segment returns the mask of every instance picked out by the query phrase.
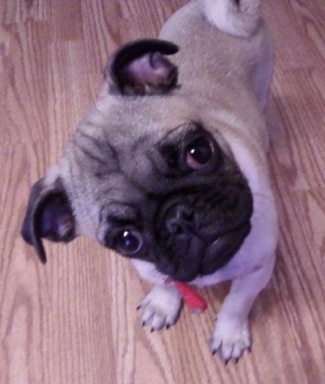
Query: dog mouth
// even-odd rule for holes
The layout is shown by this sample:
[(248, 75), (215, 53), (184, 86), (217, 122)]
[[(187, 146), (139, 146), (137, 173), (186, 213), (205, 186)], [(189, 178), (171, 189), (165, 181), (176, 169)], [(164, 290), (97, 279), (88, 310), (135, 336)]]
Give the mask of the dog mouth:
[(213, 239), (206, 239), (199, 233), (192, 233), (187, 236), (183, 236), (183, 238), (179, 243), (178, 253), (174, 247), (173, 257), (170, 258), (164, 257), (156, 264), (157, 269), (162, 273), (168, 276), (172, 279), (184, 282), (189, 282), (194, 280), (198, 277), (211, 274), (226, 265), (234, 255), (238, 251), (251, 228), (250, 220), (236, 228), (218, 235)]
[(159, 237), (156, 241), (158, 245), (156, 252), (156, 266), (158, 270), (173, 279), (185, 282), (189, 282), (200, 276), (211, 274), (228, 263), (240, 248), (244, 240), (249, 233), (251, 228), (250, 220), (252, 212), (252, 204), (250, 192), (237, 194), (236, 198), (227, 196), (227, 201), (218, 202), (212, 198), (210, 205), (205, 202), (201, 205), (195, 201), (196, 197), (179, 201), (169, 202), (162, 209), (158, 224), (160, 229), (157, 233)]
[(172, 258), (165, 257), (161, 257), (159, 262), (156, 265), (157, 269), (162, 273), (168, 276), (174, 280), (182, 281), (187, 282), (194, 280), (200, 273), (201, 267), (201, 259), (197, 256), (206, 253), (206, 243), (202, 239), (197, 236), (192, 235), (186, 238), (181, 239), (178, 244), (181, 249), (179, 251), (183, 253), (174, 253)]

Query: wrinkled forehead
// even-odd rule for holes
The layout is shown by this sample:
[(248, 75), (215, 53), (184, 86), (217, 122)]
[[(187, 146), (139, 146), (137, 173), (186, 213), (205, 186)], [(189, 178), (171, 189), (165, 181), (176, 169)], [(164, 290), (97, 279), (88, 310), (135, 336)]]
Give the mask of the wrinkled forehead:
[(187, 102), (180, 97), (143, 96), (145, 97), (114, 98), (111, 103), (99, 101), (94, 108), (82, 122), (79, 126), (70, 144), (74, 156), (79, 158), (83, 168), (91, 172), (105, 173), (120, 172), (128, 173), (130, 176), (142, 170), (148, 171), (149, 166), (147, 153), (151, 151), (172, 132), (197, 119), (193, 109), (188, 107)]
[(100, 125), (111, 138), (119, 139), (120, 135), (126, 138), (130, 138), (134, 140), (145, 133), (162, 136), (172, 127), (177, 126), (186, 121), (192, 120), (196, 120), (198, 117), (193, 104), (187, 97), (183, 97), (180, 93), (172, 93), (168, 95), (143, 96), (113, 97), (109, 95), (97, 101), (94, 108), (86, 119), (95, 125)]

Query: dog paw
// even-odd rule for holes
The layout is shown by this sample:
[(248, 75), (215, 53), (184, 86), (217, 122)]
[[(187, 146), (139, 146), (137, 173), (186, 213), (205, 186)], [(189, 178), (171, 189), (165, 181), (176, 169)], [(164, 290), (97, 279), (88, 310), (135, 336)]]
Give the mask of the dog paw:
[(142, 320), (142, 325), (151, 327), (151, 332), (164, 328), (168, 329), (171, 325), (175, 324), (178, 319), (181, 308), (182, 302), (180, 295), (173, 285), (169, 286), (155, 286), (150, 292), (141, 302), (137, 309), (143, 309)]
[(244, 351), (246, 350), (250, 351), (251, 343), (251, 339), (247, 319), (244, 323), (239, 323), (232, 321), (228, 319), (228, 321), (217, 321), (215, 329), (210, 340), (210, 348), (212, 353), (214, 354), (218, 353), (221, 359), (227, 364), (231, 360), (238, 362)]

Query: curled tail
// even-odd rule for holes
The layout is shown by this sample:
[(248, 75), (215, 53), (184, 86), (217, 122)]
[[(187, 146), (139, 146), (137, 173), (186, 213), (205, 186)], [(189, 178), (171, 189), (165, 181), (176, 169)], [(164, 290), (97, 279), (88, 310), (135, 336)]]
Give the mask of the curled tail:
[(260, 5), (260, 0), (201, 0), (203, 3), (205, 15), (210, 22), (215, 25), (221, 30), (227, 33), (237, 36), (246, 38), (252, 35), (258, 26), (261, 18)]

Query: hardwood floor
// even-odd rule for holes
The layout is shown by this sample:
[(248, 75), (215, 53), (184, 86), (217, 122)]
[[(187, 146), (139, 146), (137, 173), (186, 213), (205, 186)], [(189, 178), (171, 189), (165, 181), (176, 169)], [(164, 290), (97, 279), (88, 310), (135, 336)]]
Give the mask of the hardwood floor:
[(226, 366), (208, 351), (207, 341), (212, 330), (214, 317), (225, 295), (227, 286), (223, 285), (201, 291), (209, 303), (208, 310), (200, 316), (191, 315), (185, 308), (177, 325), (166, 331), (153, 333), (141, 327), (139, 316), (135, 309), (150, 286), (140, 280), (128, 261), (109, 253), (88, 239), (80, 238), (67, 246), (47, 243), (49, 261), (45, 268), (39, 263), (32, 248), (24, 244), (19, 234), (30, 186), (43, 175), (48, 166), (56, 162), (76, 125), (95, 99), (101, 80), (101, 72), (109, 55), (120, 43), (141, 37), (156, 36), (162, 24), (186, 0), (1, 0), (0, 5), (0, 138), (1, 220), (0, 239), (2, 246), (0, 262), (0, 383), (7, 384), (141, 384), (226, 383), (259, 384), (325, 384), (325, 235), (325, 2), (321, 0), (264, 0), (264, 13), (274, 33), (277, 46), (277, 60), (268, 117), (273, 136), (270, 161), (281, 221), (280, 227), (281, 235), (275, 272), (270, 284), (257, 300), (252, 315), (253, 350), (251, 354), (246, 353), (238, 364), (230, 363)]

